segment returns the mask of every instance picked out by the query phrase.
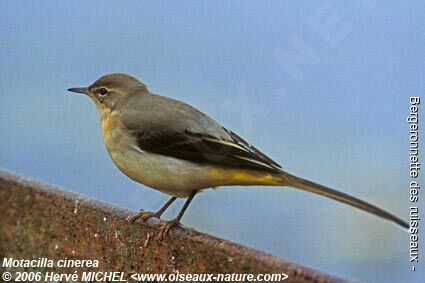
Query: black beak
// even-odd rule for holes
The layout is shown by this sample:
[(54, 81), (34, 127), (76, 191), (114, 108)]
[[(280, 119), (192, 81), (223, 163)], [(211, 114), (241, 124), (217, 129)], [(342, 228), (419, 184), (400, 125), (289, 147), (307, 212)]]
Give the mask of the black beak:
[(69, 88), (68, 91), (73, 92), (79, 93), (88, 94), (88, 90), (87, 87), (78, 87), (74, 88)]

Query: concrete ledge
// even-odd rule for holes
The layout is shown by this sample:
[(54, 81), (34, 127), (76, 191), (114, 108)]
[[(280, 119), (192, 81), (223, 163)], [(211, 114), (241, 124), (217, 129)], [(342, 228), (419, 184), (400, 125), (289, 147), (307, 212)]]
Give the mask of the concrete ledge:
[[(122, 271), (128, 274), (135, 273), (220, 273), (286, 273), (290, 277), (283, 282), (347, 282), (249, 248), (185, 228), (175, 228), (161, 241), (156, 239), (160, 221), (153, 219), (145, 223), (140, 223), (130, 226), (126, 219), (132, 212), (73, 193), (20, 176), (0, 170), (0, 256), (21, 259), (35, 259), (43, 257), (55, 260), (68, 258), (89, 259), (96, 259), (100, 261), (98, 271)], [(60, 268), (60, 272), (74, 272), (76, 268)], [(37, 271), (47, 271), (39, 267)], [(55, 267), (48, 270), (54, 271)]]

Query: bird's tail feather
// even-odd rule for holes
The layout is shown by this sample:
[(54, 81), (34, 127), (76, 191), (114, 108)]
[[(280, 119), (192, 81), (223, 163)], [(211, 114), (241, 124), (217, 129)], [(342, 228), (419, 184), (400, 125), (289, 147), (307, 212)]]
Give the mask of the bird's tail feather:
[(409, 230), (409, 224), (398, 217), (378, 207), (373, 205), (354, 197), (349, 195), (329, 188), (301, 178), (295, 176), (285, 172), (281, 172), (279, 175), (282, 184), (306, 191), (321, 195), (358, 208), (393, 222)]

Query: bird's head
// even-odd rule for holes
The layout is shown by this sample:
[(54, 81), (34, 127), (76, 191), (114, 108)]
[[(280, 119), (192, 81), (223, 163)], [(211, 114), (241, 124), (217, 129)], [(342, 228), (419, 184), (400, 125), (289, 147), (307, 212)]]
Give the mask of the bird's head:
[(112, 74), (109, 74), (101, 77), (88, 87), (81, 87), (69, 88), (68, 91), (85, 94), (91, 98), (95, 103), (99, 111), (103, 112), (113, 110), (120, 102), (125, 100), (127, 97), (136, 93), (146, 93), (147, 89), (146, 85), (130, 75), (119, 73)]

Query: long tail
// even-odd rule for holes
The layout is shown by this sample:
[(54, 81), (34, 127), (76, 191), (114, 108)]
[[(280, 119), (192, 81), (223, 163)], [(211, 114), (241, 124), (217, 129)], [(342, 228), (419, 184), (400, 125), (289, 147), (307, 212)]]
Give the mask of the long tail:
[(279, 177), (282, 178), (282, 182), (286, 185), (299, 189), (317, 194), (336, 200), (340, 202), (345, 203), (363, 210), (393, 222), (409, 230), (409, 224), (398, 217), (378, 207), (373, 205), (354, 197), (349, 195), (329, 188), (301, 178), (295, 176), (285, 172), (282, 172)]

